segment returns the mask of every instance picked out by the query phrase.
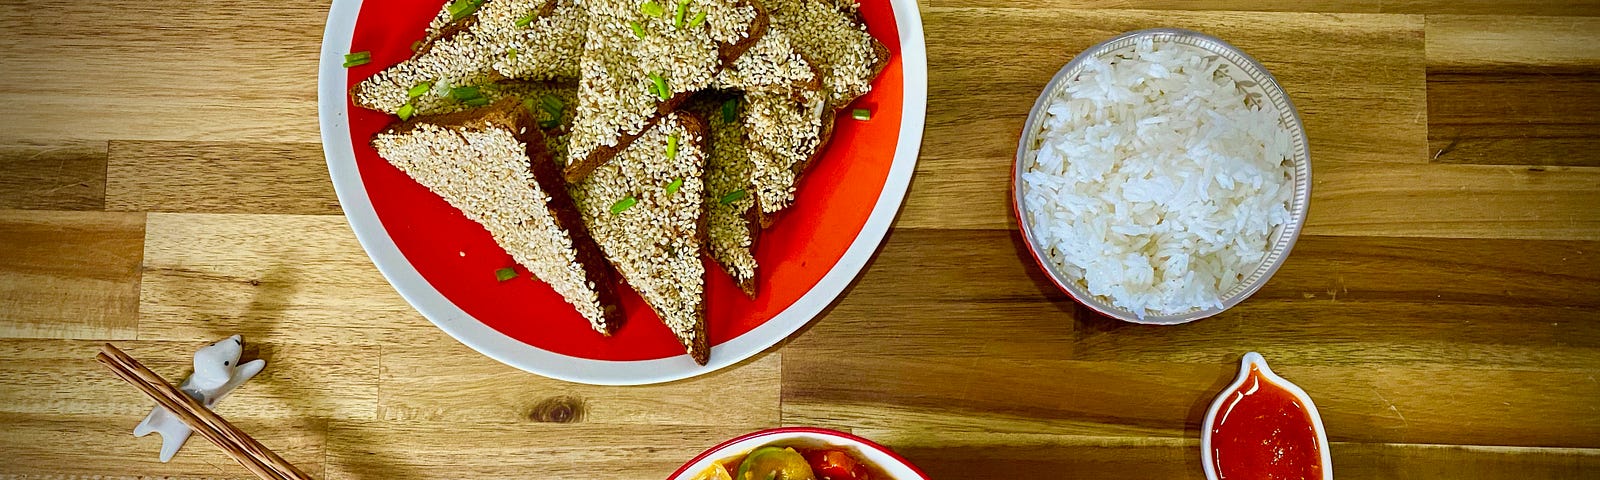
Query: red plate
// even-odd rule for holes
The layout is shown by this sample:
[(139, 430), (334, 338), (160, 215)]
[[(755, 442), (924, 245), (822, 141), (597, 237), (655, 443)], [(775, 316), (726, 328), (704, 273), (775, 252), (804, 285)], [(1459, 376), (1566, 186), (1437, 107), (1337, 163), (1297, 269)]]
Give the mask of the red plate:
[[(667, 328), (631, 288), (621, 288), (628, 322), (610, 338), (599, 336), (558, 294), (518, 266), (519, 278), (498, 283), (494, 271), (516, 263), (475, 223), (378, 156), (367, 141), (397, 118), (351, 105), (345, 93), (351, 85), (411, 56), (410, 47), (442, 5), (442, 0), (394, 0), (362, 4), (359, 0), (338, 0), (332, 8), (324, 44), (320, 98), (325, 148), (334, 182), (351, 223), (374, 261), (401, 293), (426, 316), (466, 344), (507, 363), (548, 376), (592, 383), (649, 383), (702, 374), (752, 355), (792, 333), (819, 311), (847, 284), (877, 245), (903, 198), (920, 140), (925, 92), (925, 67), (919, 21), (914, 4), (892, 5), (884, 0), (864, 2), (860, 8), (872, 34), (890, 50), (892, 59), (869, 93), (852, 106), (873, 111), (870, 121), (855, 121), (845, 109), (823, 157), (802, 180), (795, 203), (774, 227), (763, 232), (757, 245), (759, 297), (748, 300), (722, 270), (707, 262), (707, 317), (713, 365), (695, 367)], [(371, 51), (372, 63), (344, 70), (340, 64), (345, 52)], [(907, 82), (906, 42), (915, 48), (912, 82)], [(796, 317), (778, 328), (759, 328), (784, 317)], [(475, 322), (493, 331), (462, 324)], [(760, 338), (742, 339), (760, 330)], [(913, 28), (904, 29), (908, 14)]]

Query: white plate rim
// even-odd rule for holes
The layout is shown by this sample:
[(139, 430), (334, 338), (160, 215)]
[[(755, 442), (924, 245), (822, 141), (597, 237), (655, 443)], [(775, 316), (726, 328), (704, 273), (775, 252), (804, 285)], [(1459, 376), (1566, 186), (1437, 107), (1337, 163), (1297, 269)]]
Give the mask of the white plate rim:
[(709, 364), (698, 366), (687, 354), (652, 360), (630, 361), (595, 360), (569, 356), (528, 345), (503, 334), (470, 316), (432, 287), (403, 256), (378, 219), (358, 171), (348, 129), (347, 72), (342, 63), (353, 36), (353, 31), (363, 0), (333, 0), (325, 27), (318, 75), (318, 111), (323, 148), (334, 188), (346, 217), (360, 244), (383, 276), (414, 309), (459, 342), (505, 364), (543, 376), (572, 382), (601, 385), (638, 385), (668, 382), (711, 373), (760, 353), (798, 331), (832, 303), (865, 266), (876, 251), (901, 208), (917, 160), (925, 122), (927, 79), (926, 53), (919, 8), (913, 0), (890, 0), (899, 33), (903, 78), (903, 104), (900, 132), (888, 177), (868, 219), (838, 262), (801, 298), (762, 325), (712, 348)]

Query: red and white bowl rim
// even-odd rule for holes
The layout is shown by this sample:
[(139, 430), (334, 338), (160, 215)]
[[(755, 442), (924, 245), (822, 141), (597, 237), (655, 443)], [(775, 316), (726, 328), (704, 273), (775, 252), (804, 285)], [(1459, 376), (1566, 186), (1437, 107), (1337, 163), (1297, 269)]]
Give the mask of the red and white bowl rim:
[(712, 462), (745, 453), (750, 450), (777, 441), (795, 439), (819, 440), (835, 446), (852, 447), (861, 455), (898, 480), (927, 480), (928, 476), (897, 453), (872, 441), (846, 432), (812, 427), (781, 427), (754, 432), (730, 439), (706, 450), (692, 459), (668, 476), (666, 480), (685, 480), (711, 467)]

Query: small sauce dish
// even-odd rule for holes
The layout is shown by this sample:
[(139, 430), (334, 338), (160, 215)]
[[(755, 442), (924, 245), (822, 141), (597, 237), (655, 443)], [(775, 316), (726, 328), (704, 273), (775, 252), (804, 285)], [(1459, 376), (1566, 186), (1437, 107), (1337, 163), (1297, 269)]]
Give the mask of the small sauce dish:
[(1208, 480), (1331, 480), (1333, 476), (1328, 443), (1324, 427), (1316, 407), (1309, 396), (1300, 388), (1275, 374), (1260, 354), (1251, 351), (1242, 358), (1238, 378), (1220, 393), (1210, 406), (1203, 421), (1201, 442), (1203, 468)]

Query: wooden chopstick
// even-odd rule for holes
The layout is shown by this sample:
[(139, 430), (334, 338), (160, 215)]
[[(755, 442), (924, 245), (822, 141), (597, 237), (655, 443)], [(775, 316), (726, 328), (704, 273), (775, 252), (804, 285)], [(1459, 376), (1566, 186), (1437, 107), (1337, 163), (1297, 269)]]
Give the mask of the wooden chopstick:
[(262, 479), (271, 480), (312, 480), (309, 476), (191, 397), (177, 389), (133, 358), (111, 344), (105, 344), (95, 359), (105, 365), (115, 374), (135, 387), (169, 411), (196, 432), (210, 441), (243, 466)]

